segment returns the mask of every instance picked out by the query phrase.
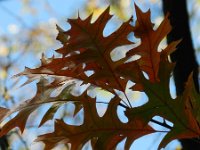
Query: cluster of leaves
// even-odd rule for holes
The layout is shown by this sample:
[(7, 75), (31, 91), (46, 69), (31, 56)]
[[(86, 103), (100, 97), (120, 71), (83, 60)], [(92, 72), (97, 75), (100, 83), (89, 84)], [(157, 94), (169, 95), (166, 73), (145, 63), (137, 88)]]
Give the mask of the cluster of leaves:
[[(198, 137), (200, 134), (200, 119), (199, 110), (200, 104), (199, 95), (195, 90), (192, 79), (190, 77), (187, 83), (183, 95), (179, 96), (174, 99), (171, 97), (169, 89), (169, 81), (174, 64), (169, 62), (168, 55), (175, 50), (180, 41), (175, 41), (169, 44), (166, 48), (159, 52), (158, 47), (160, 43), (172, 29), (167, 15), (163, 20), (159, 27), (155, 30), (150, 18), (150, 10), (144, 13), (135, 5), (137, 18), (135, 26), (131, 25), (132, 18), (122, 24), (118, 29), (108, 36), (103, 36), (104, 29), (107, 23), (112, 17), (109, 13), (109, 7), (104, 11), (94, 23), (91, 23), (92, 15), (83, 20), (79, 17), (76, 19), (69, 19), (68, 21), (71, 26), (70, 30), (64, 31), (59, 27), (57, 27), (59, 32), (57, 39), (63, 44), (63, 47), (57, 50), (58, 53), (62, 54), (62, 58), (46, 58), (42, 55), (41, 66), (35, 69), (26, 68), (23, 72), (16, 76), (26, 75), (29, 78), (26, 84), (34, 80), (39, 77), (41, 77), (37, 85), (37, 94), (31, 99), (26, 101), (14, 109), (10, 110), (3, 108), (0, 109), (1, 113), (1, 121), (15, 112), (19, 113), (4, 125), (1, 130), (0, 135), (4, 135), (13, 128), (18, 127), (23, 132), (28, 118), (32, 112), (45, 103), (52, 103), (52, 105), (43, 117), (39, 126), (42, 126), (45, 122), (54, 118), (54, 115), (60, 106), (64, 103), (72, 102), (75, 106), (74, 116), (78, 112), (83, 109), (84, 113), (83, 117), (85, 121), (80, 125), (70, 125), (59, 119), (55, 120), (55, 131), (38, 137), (36, 141), (41, 141), (45, 143), (45, 149), (51, 149), (60, 143), (71, 144), (71, 149), (81, 149), (87, 141), (91, 141), (91, 144), (94, 149), (114, 149), (120, 141), (126, 138), (125, 149), (129, 149), (134, 140), (142, 136), (159, 131), (151, 127), (149, 123), (154, 116), (160, 116), (173, 123), (169, 130), (159, 145), (159, 149), (166, 146), (170, 141), (174, 139)], [(113, 98), (109, 101), (107, 110), (102, 117), (98, 116), (96, 105), (96, 99), (88, 95), (88, 90), (96, 87), (100, 88), (113, 94)], [(126, 91), (128, 80), (135, 83), (131, 90), (145, 92), (148, 97), (148, 102), (141, 106), (137, 107), (131, 107), (130, 101), (126, 95)], [(128, 35), (133, 32), (135, 37), (141, 39), (141, 44), (129, 50), (124, 57), (118, 60), (114, 61), (111, 56), (111, 52), (117, 47), (131, 44), (135, 44), (128, 39)], [(87, 86), (86, 90), (79, 95), (75, 95), (71, 92), (76, 83), (80, 81)], [(118, 105), (125, 108), (125, 114), (129, 121), (125, 123), (118, 118), (117, 109)], [(62, 91), (55, 96), (51, 96), (55, 89), (62, 87)], [(117, 91), (122, 91), (127, 99), (125, 100), (121, 99)], [(134, 60), (131, 58), (136, 55), (140, 55), (140, 59)], [(54, 78), (51, 82), (47, 79), (49, 77)], [(146, 73), (148, 77), (143, 74)]]

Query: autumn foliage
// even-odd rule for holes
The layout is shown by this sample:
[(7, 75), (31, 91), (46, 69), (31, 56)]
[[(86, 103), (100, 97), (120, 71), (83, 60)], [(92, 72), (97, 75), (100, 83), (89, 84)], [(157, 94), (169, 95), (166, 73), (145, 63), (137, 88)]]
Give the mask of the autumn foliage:
[[(60, 143), (71, 144), (71, 150), (81, 149), (87, 141), (91, 141), (92, 149), (114, 149), (120, 141), (126, 138), (125, 149), (129, 149), (134, 140), (148, 134), (156, 132), (160, 132), (150, 126), (149, 123), (154, 116), (159, 116), (173, 123), (173, 126), (168, 126), (166, 122), (159, 122), (163, 126), (167, 125), (170, 129), (165, 136), (159, 145), (159, 149), (163, 148), (171, 141), (175, 139), (198, 137), (200, 134), (200, 128), (199, 124), (200, 120), (199, 110), (200, 106), (200, 96), (195, 90), (191, 76), (187, 83), (183, 94), (173, 99), (170, 94), (169, 83), (174, 64), (169, 61), (168, 57), (176, 48), (180, 41), (171, 42), (164, 50), (158, 52), (158, 46), (171, 30), (170, 22), (167, 14), (156, 30), (150, 19), (150, 11), (143, 12), (135, 5), (137, 19), (134, 27), (132, 24), (132, 18), (125, 22), (115, 31), (107, 36), (103, 36), (103, 32), (107, 23), (113, 17), (109, 13), (109, 7), (102, 13), (94, 23), (91, 23), (92, 15), (83, 20), (79, 17), (76, 19), (69, 19), (68, 22), (71, 26), (71, 30), (63, 31), (58, 25), (57, 28), (59, 32), (57, 38), (63, 44), (62, 48), (55, 50), (63, 56), (56, 58), (47, 58), (43, 55), (41, 59), (41, 66), (34, 69), (27, 68), (16, 76), (20, 76), (24, 75), (28, 77), (27, 84), (40, 77), (40, 81), (37, 84), (37, 93), (33, 98), (24, 102), (16, 108), (10, 110), (5, 108), (1, 108), (1, 121), (15, 112), (19, 113), (4, 125), (1, 130), (0, 135), (4, 135), (12, 129), (18, 127), (23, 132), (30, 114), (40, 106), (47, 103), (51, 103), (52, 105), (45, 114), (39, 126), (41, 126), (47, 121), (53, 119), (56, 112), (62, 104), (70, 102), (75, 105), (74, 116), (83, 108), (83, 124), (79, 125), (70, 125), (59, 119), (55, 120), (55, 128), (54, 132), (41, 135), (35, 140), (45, 142), (45, 149), (48, 150)], [(107, 112), (101, 117), (98, 115), (96, 105), (96, 98), (89, 96), (88, 91), (98, 88), (111, 93), (114, 95), (108, 103)], [(130, 88), (134, 91), (144, 92), (148, 97), (148, 102), (138, 107), (132, 107), (126, 92), (127, 84), (130, 80), (135, 84)], [(110, 53), (117, 47), (133, 44), (130, 40), (129, 34), (133, 32), (135, 37), (142, 41), (139, 45), (129, 50), (123, 58), (114, 61)], [(76, 85), (80, 82), (87, 87), (81, 94), (75, 95), (71, 92)], [(122, 122), (119, 118), (117, 112), (117, 107), (125, 107), (124, 113), (128, 119), (127, 123)], [(52, 93), (59, 88), (63, 90), (53, 97)], [(121, 98), (118, 91), (124, 93), (126, 99)], [(131, 59), (136, 55), (140, 55), (140, 59)], [(54, 80), (47, 80), (52, 77)]]

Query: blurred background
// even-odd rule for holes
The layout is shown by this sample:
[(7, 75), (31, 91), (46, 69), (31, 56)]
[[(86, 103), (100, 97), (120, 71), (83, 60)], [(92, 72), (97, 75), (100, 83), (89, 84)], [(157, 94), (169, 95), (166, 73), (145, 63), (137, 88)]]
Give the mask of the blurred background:
[[(131, 15), (135, 16), (134, 11), (134, 1), (144, 10), (151, 9), (152, 16), (152, 20), (155, 24), (155, 28), (159, 25), (163, 18), (162, 5), (161, 0), (79, 0), (10, 0), (0, 0), (0, 106), (10, 108), (29, 98), (33, 97), (36, 91), (36, 81), (28, 85), (21, 87), (20, 86), (26, 79), (25, 77), (17, 78), (12, 78), (12, 76), (24, 70), (25, 66), (32, 68), (39, 66), (42, 53), (49, 57), (53, 55), (59, 55), (54, 52), (54, 50), (62, 46), (56, 39), (57, 34), (56, 25), (57, 24), (67, 31), (70, 27), (67, 23), (67, 18), (76, 18), (79, 12), (80, 18), (84, 18), (92, 12), (94, 12), (94, 19), (109, 5), (111, 5), (111, 13), (116, 15), (109, 23), (105, 34), (109, 34), (115, 30), (119, 26), (122, 21), (126, 21)], [(53, 130), (53, 121), (46, 124), (38, 129), (37, 124), (37, 120), (40, 120), (45, 111), (45, 107), (43, 107), (37, 111), (33, 113), (31, 117), (38, 118), (33, 120), (30, 119), (26, 129), (22, 135), (20, 133), (17, 129), (12, 130), (7, 136), (10, 148), (13, 150), (42, 150), (44, 145), (41, 143), (35, 143), (34, 139), (39, 135)], [(200, 10), (200, 0), (188, 0), (188, 10), (190, 18), (190, 24), (194, 46), (196, 50), (197, 60), (200, 61)], [(141, 138), (135, 141), (131, 149), (150, 150), (155, 150), (163, 136), (163, 133), (156, 133)], [(60, 108), (56, 114), (56, 118), (67, 118), (67, 121), (75, 124), (83, 118), (79, 115), (74, 119), (72, 119), (70, 105), (64, 106)], [(135, 105), (140, 105), (140, 101), (144, 96), (140, 93), (135, 92), (130, 94), (135, 100)], [(176, 149), (178, 150), (181, 147), (178, 141), (173, 141), (165, 148), (169, 150)], [(66, 145), (61, 145), (54, 149), (64, 150), (68, 149)], [(123, 149), (123, 141), (119, 144), (118, 149)], [(86, 144), (84, 149), (90, 149), (89, 144)], [(104, 109), (106, 108), (100, 107), (98, 107)]]

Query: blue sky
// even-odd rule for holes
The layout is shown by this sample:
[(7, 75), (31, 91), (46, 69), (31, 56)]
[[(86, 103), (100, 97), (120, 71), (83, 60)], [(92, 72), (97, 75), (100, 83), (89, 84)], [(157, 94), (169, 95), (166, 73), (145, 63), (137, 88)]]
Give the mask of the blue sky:
[[(35, 17), (30, 17), (30, 14), (24, 12), (22, 5), (23, 4), (19, 1), (21, 0), (5, 0), (1, 2), (0, 3), (0, 10), (1, 28), (6, 31), (9, 24), (14, 24), (21, 25), (21, 23), (14, 17), (9, 13), (12, 13), (17, 16), (19, 16), (28, 26), (32, 26), (35, 22), (36, 21), (40, 22), (41, 21), (46, 21), (50, 18), (53, 17), (57, 17), (54, 15), (48, 14), (47, 10), (44, 10), (44, 1), (39, 0), (35, 0), (32, 2), (32, 6), (37, 8), (39, 11)], [(59, 0), (49, 0), (49, 2), (48, 2), (50, 5), (56, 12), (58, 16), (67, 18), (73, 15), (77, 10), (81, 10), (82, 7), (86, 1), (86, 0), (67, 1)], [(9, 12), (6, 12), (5, 9), (9, 10)]]

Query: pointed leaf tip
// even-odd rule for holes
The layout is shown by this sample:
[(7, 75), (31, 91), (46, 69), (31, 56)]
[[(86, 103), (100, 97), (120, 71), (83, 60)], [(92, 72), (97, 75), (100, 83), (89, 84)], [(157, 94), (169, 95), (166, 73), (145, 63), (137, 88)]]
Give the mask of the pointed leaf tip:
[(0, 107), (0, 121), (4, 118), (9, 111), (9, 109), (2, 107)]

